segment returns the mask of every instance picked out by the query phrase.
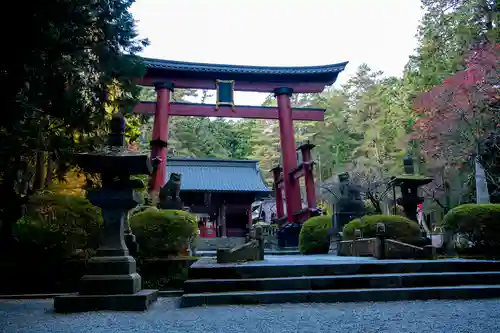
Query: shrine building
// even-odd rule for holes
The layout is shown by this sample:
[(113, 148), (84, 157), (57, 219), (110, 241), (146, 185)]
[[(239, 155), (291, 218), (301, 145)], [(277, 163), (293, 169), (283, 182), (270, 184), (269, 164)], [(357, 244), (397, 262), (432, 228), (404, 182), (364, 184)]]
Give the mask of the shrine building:
[(201, 238), (228, 237), (244, 237), (248, 231), (252, 223), (251, 205), (256, 200), (270, 196), (271, 191), (264, 182), (258, 166), (258, 162), (253, 160), (202, 159), (185, 157), (168, 157), (167, 162), (167, 178), (173, 173), (181, 174), (181, 187), (180, 196), (186, 208), (201, 218), (205, 218), (206, 225), (200, 225)]

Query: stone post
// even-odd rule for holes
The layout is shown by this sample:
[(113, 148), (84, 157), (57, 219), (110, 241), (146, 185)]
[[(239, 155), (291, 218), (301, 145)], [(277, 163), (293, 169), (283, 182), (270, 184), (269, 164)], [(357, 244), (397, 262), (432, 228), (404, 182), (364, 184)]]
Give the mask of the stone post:
[(386, 257), (385, 248), (386, 228), (385, 224), (383, 223), (377, 223), (376, 228), (376, 250), (375, 257), (378, 259), (385, 259)]
[(254, 225), (255, 234), (255, 238), (258, 243), (259, 253), (259, 260), (264, 260), (264, 239), (263, 230), (262, 226), (258, 225), (256, 225), (255, 227)]
[(354, 233), (353, 250), (353, 255), (355, 256), (359, 256), (359, 252), (357, 244), (359, 239), (363, 238), (362, 237), (362, 233), (360, 229), (356, 229)]

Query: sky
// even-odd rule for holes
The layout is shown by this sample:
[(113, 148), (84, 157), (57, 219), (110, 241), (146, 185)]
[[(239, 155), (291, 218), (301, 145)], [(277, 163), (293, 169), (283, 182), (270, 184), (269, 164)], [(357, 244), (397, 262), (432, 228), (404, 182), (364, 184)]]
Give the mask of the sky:
[[(291, 66), (322, 65), (349, 61), (347, 68), (339, 77), (334, 86), (338, 86), (345, 82), (353, 75), (360, 64), (367, 63), (373, 70), (381, 70), (387, 75), (400, 75), (410, 55), (416, 47), (416, 32), (422, 13), (419, 0), (137, 0), (130, 10), (136, 19), (140, 36), (149, 39), (150, 44), (140, 55), (147, 57), (173, 60), (240, 65)], [(235, 92), (236, 105), (260, 105), (267, 94), (245, 92)]]

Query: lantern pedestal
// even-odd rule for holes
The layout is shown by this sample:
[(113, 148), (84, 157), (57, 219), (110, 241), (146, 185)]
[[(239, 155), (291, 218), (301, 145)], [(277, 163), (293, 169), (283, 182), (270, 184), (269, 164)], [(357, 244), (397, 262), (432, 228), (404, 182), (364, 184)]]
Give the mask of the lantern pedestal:
[(111, 149), (97, 153), (85, 153), (76, 155), (78, 165), (87, 172), (101, 174), (102, 188), (87, 190), (87, 198), (95, 206), (101, 208), (103, 219), (103, 225), (100, 244), (95, 256), (88, 261), (86, 274), (81, 278), (78, 293), (54, 297), (54, 312), (64, 313), (103, 310), (128, 311), (142, 311), (147, 309), (151, 304), (157, 300), (158, 290), (141, 290), (141, 276), (137, 273), (135, 260), (129, 253), (124, 236), (126, 225), (126, 219), (128, 212), (142, 201), (136, 189), (143, 188), (144, 184), (139, 180), (130, 179), (130, 175), (151, 174), (151, 165), (147, 155), (127, 152), (117, 148), (122, 147), (124, 142), (124, 120), (122, 116), (114, 116), (111, 125), (112, 131), (109, 138), (109, 145)]

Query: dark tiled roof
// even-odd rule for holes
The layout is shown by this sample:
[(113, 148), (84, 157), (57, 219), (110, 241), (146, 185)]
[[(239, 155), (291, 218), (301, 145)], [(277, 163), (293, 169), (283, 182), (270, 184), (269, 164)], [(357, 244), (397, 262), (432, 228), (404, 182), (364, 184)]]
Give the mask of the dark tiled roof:
[(294, 74), (301, 75), (331, 73), (337, 73), (343, 71), (348, 62), (319, 66), (308, 66), (286, 67), (257, 66), (235, 65), (214, 64), (187, 62), (147, 58), (144, 59), (148, 68), (172, 70), (173, 71), (186, 71), (211, 72), (245, 74), (259, 74), (282, 75)]
[(188, 78), (230, 79), (247, 81), (273, 81), (321, 82), (332, 83), (336, 80), (339, 73), (344, 70), (348, 62), (319, 66), (276, 67), (264, 66), (229, 65), (186, 62), (147, 58), (143, 58), (146, 64), (148, 71), (162, 72), (164, 75)]
[(167, 161), (167, 180), (171, 173), (178, 173), (182, 175), (181, 190), (190, 191), (205, 191), (242, 192), (269, 193), (270, 189), (264, 184), (259, 170), (257, 161), (245, 160), (198, 159), (193, 158), (171, 157)]

